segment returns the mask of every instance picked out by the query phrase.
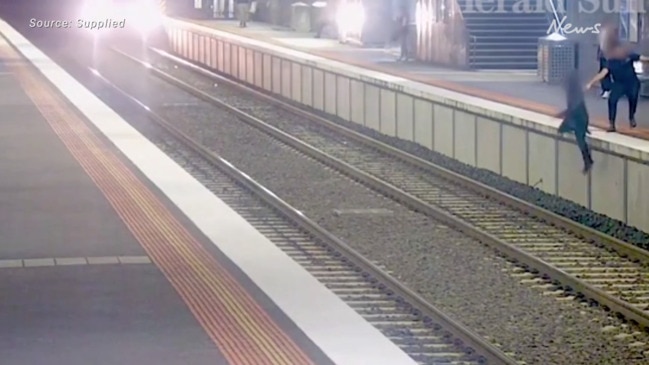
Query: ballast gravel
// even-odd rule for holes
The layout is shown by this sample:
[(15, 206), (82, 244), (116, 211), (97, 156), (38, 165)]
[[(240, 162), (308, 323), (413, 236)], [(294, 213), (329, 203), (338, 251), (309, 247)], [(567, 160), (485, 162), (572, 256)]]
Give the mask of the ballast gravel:
[[(601, 310), (592, 308), (576, 301), (561, 302), (539, 289), (534, 289), (509, 274), (513, 266), (480, 243), (371, 191), (315, 161), (307, 158), (238, 120), (233, 115), (196, 100), (189, 104), (190, 97), (173, 87), (152, 78), (147, 79), (147, 87), (136, 86), (132, 76), (137, 70), (123, 61), (120, 68), (114, 66), (103, 73), (121, 87), (141, 98), (144, 90), (157, 90), (146, 98), (149, 106), (193, 138), (229, 161), (370, 259), (386, 267), (394, 276), (444, 311), (528, 364), (645, 364), (648, 360), (642, 356), (643, 347), (629, 347), (632, 342), (649, 342), (645, 334), (636, 334), (634, 338), (616, 339), (621, 323)], [(230, 95), (231, 103), (269, 112), (270, 108), (252, 97), (233, 90)], [(345, 209), (387, 209), (391, 214), (344, 214)], [(619, 329), (608, 332), (601, 330), (606, 326), (614, 326)], [(176, 70), (175, 74), (187, 81), (192, 79)], [(287, 118), (284, 112), (276, 112)]]
[[(641, 231), (620, 221), (595, 212), (585, 207), (557, 196), (546, 193), (539, 189), (512, 180), (485, 169), (476, 168), (435, 152), (416, 143), (385, 135), (373, 129), (332, 116), (316, 110), (309, 110), (312, 112), (331, 121), (361, 133), (435, 164), (483, 183), (504, 192), (606, 234), (644, 249), (649, 249), (649, 233)], [(205, 79), (191, 72), (178, 68), (169, 67), (169, 61), (164, 61), (159, 64), (180, 76), (183, 80), (203, 89), (206, 83)], [(305, 107), (288, 100), (284, 100), (296, 106)]]

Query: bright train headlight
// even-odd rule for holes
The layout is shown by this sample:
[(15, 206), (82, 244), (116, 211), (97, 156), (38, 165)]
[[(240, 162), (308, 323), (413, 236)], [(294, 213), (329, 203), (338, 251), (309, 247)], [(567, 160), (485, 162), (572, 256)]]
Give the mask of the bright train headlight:
[(354, 35), (359, 35), (362, 31), (365, 21), (365, 11), (360, 1), (348, 0), (340, 5), (337, 15), (337, 23), (339, 31), (343, 36)]
[(128, 25), (127, 26), (136, 30), (143, 36), (145, 37), (162, 25), (162, 15), (160, 9), (155, 1), (149, 0), (141, 0), (136, 2), (127, 9), (126, 20)]
[[(80, 17), (85, 22), (118, 22), (125, 21), (125, 27), (136, 31), (142, 36), (146, 38), (152, 32), (162, 25), (163, 21), (162, 13), (157, 1), (153, 0), (86, 0), (86, 4), (82, 9)], [(108, 27), (100, 29), (104, 31), (112, 29)]]
[[(111, 1), (107, 0), (86, 0), (86, 1), (81, 9), (79, 19), (86, 24), (94, 22), (101, 22), (111, 17), (113, 13), (113, 9)], [(94, 33), (106, 31), (106, 27), (102, 28), (84, 27), (84, 29), (94, 32)]]
[(106, 15), (106, 11), (110, 9), (108, 1), (97, 1), (87, 0), (84, 4), (81, 10), (79, 18), (85, 21), (96, 21), (100, 19)]

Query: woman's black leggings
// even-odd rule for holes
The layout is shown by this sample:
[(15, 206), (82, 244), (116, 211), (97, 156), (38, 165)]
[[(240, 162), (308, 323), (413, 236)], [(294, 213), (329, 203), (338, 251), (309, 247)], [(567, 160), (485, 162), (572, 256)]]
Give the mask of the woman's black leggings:
[(584, 165), (588, 165), (593, 163), (592, 157), (590, 151), (590, 149), (586, 141), (587, 127), (585, 128), (575, 128), (574, 132), (576, 139), (577, 144), (582, 155)]
[[(605, 78), (600, 81), (601, 88), (604, 92), (612, 90), (611, 89), (612, 82), (611, 77), (609, 72), (605, 77)], [(603, 57), (599, 57), (599, 71), (597, 72), (601, 72), (607, 65), (607, 59)]]
[(408, 58), (409, 54), (409, 46), (409, 31), (408, 26), (406, 26), (401, 29), (400, 36), (400, 57), (405, 59)]
[(629, 82), (614, 82), (611, 86), (611, 93), (608, 100), (608, 110), (609, 120), (612, 125), (615, 125), (615, 123), (617, 112), (617, 105), (619, 101), (623, 96), (627, 97), (629, 105), (629, 120), (634, 120), (635, 115), (637, 108), (640, 90), (640, 82), (636, 80)]

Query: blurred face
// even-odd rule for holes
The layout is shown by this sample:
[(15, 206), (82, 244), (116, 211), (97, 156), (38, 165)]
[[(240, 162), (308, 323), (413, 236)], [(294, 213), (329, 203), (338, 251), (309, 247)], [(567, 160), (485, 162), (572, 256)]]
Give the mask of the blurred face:
[(628, 57), (631, 52), (631, 47), (628, 45), (624, 44), (611, 48), (611, 50), (607, 53), (610, 54), (606, 57), (613, 59), (624, 59)]
[(608, 19), (601, 23), (601, 28), (599, 29), (603, 29), (610, 30), (617, 27), (617, 23), (613, 20), (612, 19)]

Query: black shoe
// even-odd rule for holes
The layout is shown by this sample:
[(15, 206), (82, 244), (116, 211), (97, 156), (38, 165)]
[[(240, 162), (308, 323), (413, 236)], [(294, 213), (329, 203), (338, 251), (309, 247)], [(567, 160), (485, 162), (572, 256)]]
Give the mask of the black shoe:
[(582, 171), (583, 174), (587, 174), (592, 168), (593, 164), (594, 164), (593, 161), (591, 161), (586, 163)]
[(610, 123), (609, 128), (605, 131), (610, 132), (616, 132), (616, 128), (614, 124), (615, 123)]
[(629, 123), (630, 123), (630, 127), (632, 128), (636, 128), (637, 127), (637, 123), (636, 123), (635, 119), (631, 119)]

